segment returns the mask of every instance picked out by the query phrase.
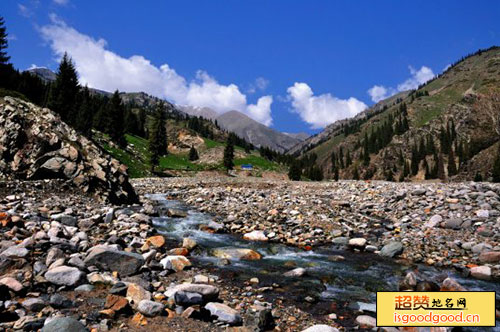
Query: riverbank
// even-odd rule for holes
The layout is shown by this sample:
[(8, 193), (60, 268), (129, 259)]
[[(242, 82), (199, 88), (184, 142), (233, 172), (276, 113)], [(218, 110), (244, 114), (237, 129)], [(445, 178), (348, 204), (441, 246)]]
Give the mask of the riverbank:
[[(235, 324), (230, 331), (250, 331), (273, 328), (278, 331), (299, 331), (319, 323), (346, 330), (360, 326), (369, 327), (374, 323), (373, 298), (362, 293), (347, 304), (334, 297), (340, 291), (352, 297), (356, 288), (372, 295), (380, 287), (409, 289), (422, 287), (437, 288), (450, 287), (450, 281), (432, 270), (432, 279), (423, 271), (415, 272), (417, 279), (407, 272), (412, 268), (411, 240), (405, 232), (416, 232), (413, 227), (396, 226), (382, 219), (390, 212), (383, 202), (384, 196), (395, 207), (406, 198), (390, 198), (382, 183), (292, 183), (255, 179), (172, 179), (136, 179), (133, 184), (141, 197), (142, 204), (127, 206), (104, 205), (56, 180), (29, 182), (1, 182), (0, 187), (0, 318), (0, 328), (8, 330), (28, 330), (57, 331), (71, 327), (73, 331), (98, 330), (219, 331)], [(499, 251), (495, 210), (498, 206), (491, 187), (475, 201), (490, 204), (489, 217), (470, 225), (469, 240), (477, 241), (486, 253)], [(218, 233), (222, 244), (255, 251), (245, 251), (246, 258), (234, 259), (235, 251), (207, 251), (208, 243)], [(377, 253), (388, 239), (399, 239), (404, 249), (396, 262)], [(431, 244), (434, 236), (463, 238), (459, 231), (435, 226), (429, 235)], [(356, 273), (364, 276), (369, 272), (376, 276), (383, 273), (387, 279), (386, 286), (366, 279), (358, 287)], [(341, 247), (347, 242), (352, 250), (336, 252), (321, 248), (319, 244), (335, 243)], [(406, 197), (433, 202), (408, 184)], [(196, 227), (176, 238), (169, 225)], [(164, 195), (144, 196), (153, 193), (169, 193), (169, 197), (182, 201), (178, 206), (169, 207)], [(490, 282), (495, 278), (498, 263), (480, 263), (491, 269)], [(496, 256), (472, 252), (464, 261)], [(316, 268), (329, 261), (330, 278)], [(246, 241), (240, 236), (256, 230), (253, 239)], [(492, 236), (483, 235), (481, 227), (492, 227)], [(466, 278), (463, 285), (477, 287), (472, 278)], [(378, 229), (383, 229), (376, 241), (371, 234)], [(251, 241), (263, 235), (269, 239), (264, 242)], [(459, 270), (458, 278), (474, 268), (470, 268)], [(296, 245), (296, 251), (288, 250), (284, 243)], [(436, 251), (449, 249), (445, 241)], [(189, 236), (198, 231), (198, 242)], [(412, 205), (414, 215), (420, 210)], [(282, 271), (290, 272), (285, 280)], [(248, 257), (259, 257), (247, 263)], [(368, 197), (356, 197), (356, 192)], [(224, 235), (227, 231), (238, 235)], [(341, 273), (352, 273), (347, 278)], [(361, 207), (361, 203), (374, 205)], [(331, 287), (340, 284), (342, 289)]]
[(213, 214), (227, 231), (251, 237), (260, 237), (265, 240), (293, 245), (308, 249), (318, 245), (331, 244), (380, 254), (413, 263), (421, 263), (438, 267), (453, 267), (467, 275), (471, 273), (475, 277), (498, 280), (500, 276), (500, 216), (499, 185), (487, 183), (408, 183), (351, 181), (329, 182), (298, 182), (276, 181), (253, 178), (191, 178), (147, 179), (134, 180), (134, 186), (139, 193), (154, 192), (166, 192), (201, 211)]

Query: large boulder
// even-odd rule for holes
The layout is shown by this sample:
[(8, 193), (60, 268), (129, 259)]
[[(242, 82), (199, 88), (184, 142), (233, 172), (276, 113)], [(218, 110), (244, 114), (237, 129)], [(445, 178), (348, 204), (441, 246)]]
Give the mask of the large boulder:
[(168, 288), (165, 292), (165, 296), (175, 298), (176, 293), (180, 292), (191, 293), (196, 293), (201, 295), (204, 301), (212, 301), (217, 299), (219, 294), (219, 289), (216, 287), (211, 285), (203, 284), (184, 283), (182, 284), (176, 285)]
[(96, 266), (101, 269), (111, 271), (117, 271), (122, 276), (128, 276), (136, 273), (145, 261), (141, 255), (117, 250), (114, 248), (106, 246), (95, 246), (89, 253), (84, 261), (87, 266)]
[(390, 257), (394, 257), (401, 254), (403, 252), (404, 248), (402, 243), (397, 241), (392, 241), (387, 244), (381, 249), (380, 254), (381, 256)]
[(0, 178), (33, 180), (40, 179), (65, 179), (70, 184), (79, 188), (86, 193), (96, 194), (99, 198), (114, 203), (132, 203), (137, 201), (137, 197), (133, 188), (128, 180), (127, 168), (117, 160), (113, 158), (87, 138), (79, 134), (72, 128), (62, 121), (58, 115), (46, 108), (41, 108), (31, 103), (10, 97), (4, 97), (0, 102)]

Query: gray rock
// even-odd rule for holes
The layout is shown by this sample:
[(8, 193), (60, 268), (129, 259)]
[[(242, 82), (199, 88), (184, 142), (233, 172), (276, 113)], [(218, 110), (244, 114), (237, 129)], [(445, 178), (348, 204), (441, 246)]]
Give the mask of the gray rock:
[(74, 291), (83, 292), (89, 292), (93, 291), (95, 287), (92, 285), (88, 284), (84, 284), (75, 288)]
[(362, 327), (368, 328), (372, 328), (376, 327), (376, 319), (370, 316), (365, 315), (361, 315), (356, 318), (356, 323)]
[(241, 324), (242, 319), (238, 311), (235, 310), (224, 304), (215, 302), (211, 302), (205, 305), (205, 309), (209, 311), (211, 315), (216, 317), (218, 321), (224, 322), (233, 325)]
[(44, 327), (42, 328), (41, 332), (62, 332), (60, 331), (69, 332), (88, 332), (88, 329), (80, 322), (70, 317), (57, 317), (50, 320), (50, 322), (46, 323)]
[(109, 271), (117, 271), (122, 276), (128, 276), (136, 273), (144, 263), (144, 259), (141, 255), (117, 250), (111, 247), (103, 246), (97, 246), (92, 249), (84, 261), (87, 266), (94, 265), (101, 269)]
[(182, 210), (173, 208), (169, 208), (167, 211), (168, 216), (174, 218), (183, 218), (187, 217), (187, 212)]
[(304, 276), (307, 272), (305, 268), (303, 268), (299, 267), (299, 268), (294, 269), (290, 271), (284, 273), (284, 276), (289, 277), (300, 277)]
[(340, 331), (336, 328), (323, 324), (316, 324), (318, 325), (314, 325), (304, 330), (301, 331), (303, 332), (336, 332)]
[(484, 251), (488, 251), (491, 250), (492, 246), (486, 243), (480, 243), (475, 245), (471, 247), (471, 249), (474, 254), (479, 254)]
[(147, 316), (151, 317), (160, 315), (164, 309), (164, 305), (160, 303), (148, 300), (144, 300), (140, 301), (137, 307), (137, 310), (141, 313)]
[(28, 249), (18, 246), (12, 246), (3, 251), (0, 255), (1, 257), (10, 258), (8, 259), (22, 258), (26, 257), (29, 253)]
[(56, 247), (53, 247), (48, 251), (45, 263), (47, 267), (48, 266), (49, 266), (57, 260), (57, 259), (64, 258), (64, 252), (60, 249)]
[(383, 247), (380, 252), (380, 255), (386, 257), (391, 257), (391, 258), (399, 255), (403, 252), (404, 248), (402, 242), (393, 241), (383, 246)]
[(332, 243), (337, 245), (344, 246), (348, 244), (349, 240), (349, 238), (345, 237), (337, 237), (332, 240)]
[(219, 289), (216, 287), (211, 285), (201, 284), (183, 283), (185, 284), (180, 284), (175, 286), (169, 287), (165, 292), (165, 296), (170, 297), (174, 297), (178, 291), (182, 291), (192, 293), (197, 293), (203, 296), (204, 301), (208, 301), (217, 300), (219, 293)]
[(69, 299), (59, 294), (53, 294), (50, 298), (49, 303), (52, 307), (57, 309), (60, 308), (70, 308), (74, 306), (74, 302)]
[(431, 228), (433, 228), (438, 225), (443, 221), (443, 219), (441, 215), (433, 215), (424, 225), (424, 227)]
[(176, 292), (174, 297), (176, 305), (180, 305), (185, 307), (193, 305), (202, 304), (203, 302), (203, 298), (201, 294), (197, 293), (189, 292), (180, 291)]
[(61, 214), (52, 215), (51, 218), (65, 225), (74, 227), (75, 226), (77, 225), (77, 221), (78, 221), (76, 217), (64, 214), (65, 213), (61, 213)]
[(452, 219), (448, 219), (445, 223), (445, 228), (455, 229), (456, 230), (460, 229), (463, 222), (463, 220), (459, 218), (450, 218)]
[(42, 299), (38, 298), (27, 298), (22, 302), (22, 306), (29, 311), (33, 312), (37, 312), (42, 310), (42, 309), (46, 307), (46, 304)]
[(472, 278), (473, 277), (479, 279), (486, 280), (490, 280), (491, 278), (491, 268), (488, 266), (478, 266), (476, 267), (472, 267), (470, 270)]
[(46, 272), (44, 276), (46, 280), (54, 284), (62, 286), (74, 286), (78, 284), (85, 279), (86, 275), (81, 271), (78, 268), (66, 266), (62, 265), (64, 266), (59, 266), (50, 270)]
[(412, 194), (416, 196), (421, 196), (425, 194), (426, 193), (426, 189), (422, 188), (417, 188), (412, 191)]

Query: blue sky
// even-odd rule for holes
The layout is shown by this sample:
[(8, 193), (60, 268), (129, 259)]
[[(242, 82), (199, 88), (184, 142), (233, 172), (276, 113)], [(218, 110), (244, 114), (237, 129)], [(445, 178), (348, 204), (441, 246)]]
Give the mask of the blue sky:
[(478, 49), (500, 44), (500, 1), (296, 1), (292, 0), (252, 1), (145, 1), (3, 0), (0, 13), (5, 18), (10, 36), (9, 53), (15, 66), (22, 70), (34, 65), (57, 69), (57, 61), (65, 50), (73, 56), (83, 82), (91, 86), (111, 90), (142, 90), (168, 99), (176, 103), (211, 107), (221, 112), (236, 108), (259, 121), (282, 131), (316, 133), (327, 124), (341, 118), (354, 115), (382, 98), (425, 81), (462, 56)]

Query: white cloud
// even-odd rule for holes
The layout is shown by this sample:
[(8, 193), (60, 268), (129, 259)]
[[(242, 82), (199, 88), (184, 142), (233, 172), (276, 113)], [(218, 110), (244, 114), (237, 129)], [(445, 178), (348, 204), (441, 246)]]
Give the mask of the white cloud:
[(54, 3), (60, 5), (67, 5), (69, 2), (69, 0), (53, 0)]
[(368, 93), (371, 97), (372, 101), (377, 102), (378, 102), (391, 96), (395, 93), (394, 89), (390, 88), (387, 88), (383, 86), (378, 85), (374, 85), (373, 87), (368, 90)]
[(252, 94), (257, 92), (257, 90), (264, 91), (268, 86), (270, 82), (266, 79), (263, 77), (259, 77), (255, 79), (255, 82), (251, 83), (248, 88), (247, 91), (247, 93)]
[(435, 77), (435, 75), (430, 67), (423, 66), (418, 70), (417, 70), (411, 66), (409, 66), (411, 77), (406, 80), (398, 85), (397, 88), (387, 87), (380, 85), (375, 85), (367, 91), (373, 101), (376, 102), (390, 97), (399, 92), (416, 89), (420, 85), (425, 83)]
[(18, 11), (20, 15), (28, 18), (32, 16), (33, 15), (33, 11), (26, 6), (22, 4), (18, 4)]
[(271, 111), (272, 96), (261, 97), (256, 104), (247, 104), (246, 95), (242, 93), (237, 85), (233, 84), (225, 85), (218, 83), (216, 79), (203, 70), (198, 71), (194, 80), (188, 81), (167, 64), (157, 67), (144, 57), (139, 55), (135, 55), (125, 58), (109, 50), (104, 39), (97, 40), (74, 29), (52, 14), (51, 19), (52, 23), (40, 28), (41, 35), (49, 44), (55, 54), (60, 57), (67, 51), (74, 61), (82, 84), (91, 87), (109, 91), (119, 90), (127, 92), (144, 91), (150, 94), (168, 99), (177, 104), (204, 107), (209, 107), (220, 113), (232, 110), (237, 110), (246, 114), (255, 120), (267, 125), (272, 124)]
[(322, 128), (336, 121), (354, 116), (367, 108), (367, 105), (353, 97), (346, 99), (340, 99), (328, 93), (314, 96), (312, 89), (305, 83), (296, 82), (295, 84), (287, 89), (289, 99), (293, 107), (293, 111), (299, 114), (303, 121), (307, 122), (314, 129)]
[(423, 84), (433, 78), (435, 75), (429, 67), (423, 66), (418, 70), (415, 70), (412, 66), (408, 66), (411, 74), (411, 77), (402, 83), (397, 86), (398, 91), (405, 91), (414, 89), (418, 88), (419, 85)]
[(15, 41), (17, 40), (17, 36), (13, 34), (9, 34), (7, 37), (7, 40), (11, 41)]

